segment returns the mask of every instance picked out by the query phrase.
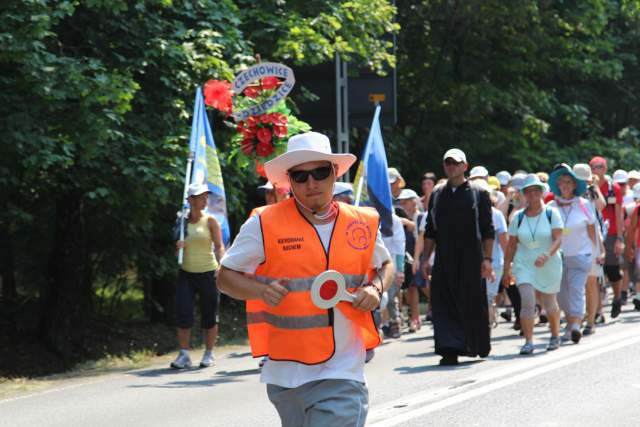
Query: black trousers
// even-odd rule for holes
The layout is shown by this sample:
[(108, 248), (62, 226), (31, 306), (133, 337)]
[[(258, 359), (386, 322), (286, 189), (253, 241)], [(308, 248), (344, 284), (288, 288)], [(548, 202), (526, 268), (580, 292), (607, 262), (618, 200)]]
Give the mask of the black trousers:
[(520, 319), (521, 301), (520, 294), (516, 286), (512, 285), (506, 289), (508, 297), (511, 301), (513, 308), (515, 312), (515, 319), (518, 320)]

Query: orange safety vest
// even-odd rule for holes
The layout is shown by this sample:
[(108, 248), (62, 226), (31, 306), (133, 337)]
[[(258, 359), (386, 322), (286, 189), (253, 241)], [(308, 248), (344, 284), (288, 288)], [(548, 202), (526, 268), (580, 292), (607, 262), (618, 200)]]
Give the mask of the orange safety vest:
[[(321, 273), (327, 270), (336, 270), (344, 275), (348, 291), (353, 292), (360, 286), (373, 278), (375, 274), (371, 264), (380, 219), (374, 210), (354, 207), (340, 202), (327, 254), (314, 226), (300, 212), (292, 198), (267, 207), (259, 213), (265, 256), (265, 261), (256, 269), (256, 279), (264, 284), (280, 278), (289, 278), (288, 293), (277, 307), (271, 307), (261, 301), (252, 300), (247, 302), (247, 319), (248, 333), (253, 357), (267, 356), (272, 360), (297, 362), (310, 365), (323, 363), (330, 359), (335, 352), (334, 327), (334, 309), (319, 309), (312, 303), (310, 290), (313, 280)], [(345, 317), (359, 325), (366, 349), (373, 349), (381, 342), (372, 313), (356, 310), (350, 302), (341, 301), (337, 306)]]
[[(263, 312), (269, 308), (267, 304), (263, 300), (258, 299), (254, 300), (245, 300), (245, 309), (246, 313), (256, 313)], [(252, 216), (259, 215), (263, 211), (270, 205), (264, 205), (255, 208), (251, 211), (249, 217), (254, 217)], [(249, 335), (251, 335), (252, 326), (248, 326)], [(254, 357), (258, 357), (261, 355), (257, 355), (252, 351)], [(251, 276), (250, 274), (245, 276)]]

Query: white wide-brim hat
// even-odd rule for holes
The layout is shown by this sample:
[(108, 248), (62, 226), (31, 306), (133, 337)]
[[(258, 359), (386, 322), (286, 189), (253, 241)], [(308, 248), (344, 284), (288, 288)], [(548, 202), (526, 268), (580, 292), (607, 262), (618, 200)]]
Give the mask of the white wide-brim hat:
[(206, 183), (193, 183), (188, 186), (188, 190), (187, 197), (191, 197), (198, 196), (205, 193), (211, 193), (211, 192)]
[(331, 148), (330, 141), (325, 135), (315, 132), (308, 132), (301, 134), (295, 135), (288, 140), (287, 147), (287, 151), (279, 156), (265, 163), (264, 167), (268, 180), (278, 187), (283, 186), (289, 186), (288, 172), (291, 168), (304, 163), (318, 161), (327, 161), (336, 165), (336, 179), (346, 173), (356, 160), (355, 156), (349, 153), (341, 154), (333, 154)]

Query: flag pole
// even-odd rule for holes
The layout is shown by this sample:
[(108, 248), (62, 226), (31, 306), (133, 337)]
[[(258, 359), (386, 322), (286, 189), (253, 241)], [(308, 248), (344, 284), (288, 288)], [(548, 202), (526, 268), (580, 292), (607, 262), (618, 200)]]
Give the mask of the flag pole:
[[(359, 206), (362, 193), (363, 184), (364, 182), (364, 178), (366, 174), (366, 165), (364, 165), (362, 173), (357, 184), (355, 200), (354, 206), (358, 207)], [(373, 125), (378, 119), (381, 107), (379, 101), (375, 102), (374, 118), (372, 122), (372, 129)], [(367, 159), (363, 158), (362, 160), (364, 163)], [(365, 148), (365, 154), (367, 151), (366, 146)], [(368, 146), (368, 140), (367, 143)]]
[[(188, 189), (190, 183), (190, 179), (193, 160), (194, 156), (193, 152), (190, 152), (187, 162), (185, 178), (185, 182), (183, 194), (183, 206), (180, 221), (180, 241), (184, 241), (185, 227), (185, 218), (187, 214), (189, 205), (187, 201)], [(180, 247), (178, 254), (178, 264), (181, 266), (183, 263), (184, 252), (184, 248)]]
[(359, 207), (362, 190), (364, 179), (363, 173), (359, 178), (359, 181), (358, 181), (356, 194), (354, 206)]

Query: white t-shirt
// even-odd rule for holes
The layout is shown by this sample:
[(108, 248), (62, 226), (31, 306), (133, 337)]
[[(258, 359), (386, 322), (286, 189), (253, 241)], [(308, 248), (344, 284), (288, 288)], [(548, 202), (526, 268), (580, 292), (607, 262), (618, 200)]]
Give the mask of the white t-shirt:
[(634, 204), (635, 204), (635, 202), (632, 191), (627, 191), (623, 196), (623, 205)]
[(504, 262), (504, 254), (499, 242), (499, 235), (507, 232), (507, 226), (505, 218), (503, 214), (498, 208), (492, 207), (492, 219), (495, 232), (492, 255), (493, 260), (492, 265), (493, 269), (497, 271), (503, 270)]
[(565, 256), (585, 255), (592, 254), (593, 250), (592, 246), (592, 242), (588, 234), (587, 226), (595, 224), (595, 219), (592, 213), (587, 200), (582, 199), (575, 197), (569, 206), (560, 206), (557, 200), (552, 201), (547, 205), (557, 209), (562, 217), (564, 224), (561, 249)]
[(392, 229), (393, 233), (391, 236), (383, 237), (382, 236), (382, 240), (385, 246), (394, 258), (397, 256), (404, 256), (405, 252), (405, 248), (406, 238), (401, 220), (396, 214), (392, 214)]
[(428, 215), (427, 211), (425, 211), (417, 227), (419, 233), (421, 232), (425, 232), (426, 228), (427, 217)]
[[(426, 231), (427, 217), (427, 211), (425, 211), (417, 228), (418, 228), (419, 233), (423, 233)], [(435, 257), (435, 251), (432, 251), (431, 255), (429, 259), (429, 265), (432, 266), (434, 265)]]
[[(288, 388), (294, 388), (309, 382), (324, 379), (347, 379), (365, 383), (364, 370), (365, 348), (359, 327), (344, 316), (337, 308), (334, 312), (334, 328), (335, 350), (334, 356), (326, 362), (318, 365), (309, 365), (293, 362), (268, 360), (261, 370), (261, 382)], [(250, 274), (254, 274), (257, 268), (264, 260), (264, 250), (259, 219), (257, 215), (248, 219), (243, 225), (233, 244), (224, 255), (221, 261), (222, 265), (232, 270)], [(378, 231), (371, 266), (379, 269), (385, 261), (390, 261), (390, 256), (382, 241)], [(333, 223), (314, 225), (326, 250), (330, 242)]]

